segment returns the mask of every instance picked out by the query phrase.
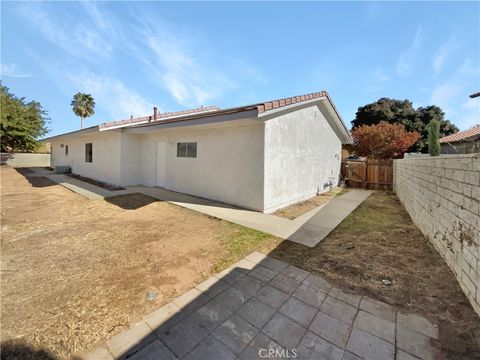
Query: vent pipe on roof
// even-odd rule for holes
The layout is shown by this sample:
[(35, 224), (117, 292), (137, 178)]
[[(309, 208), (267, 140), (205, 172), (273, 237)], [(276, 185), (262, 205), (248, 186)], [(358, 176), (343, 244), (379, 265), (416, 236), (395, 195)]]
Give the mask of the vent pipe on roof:
[(148, 122), (150, 123), (152, 120), (152, 116), (148, 116)]
[(158, 115), (158, 110), (156, 106), (154, 107), (153, 108), (153, 120), (156, 121), (157, 121)]

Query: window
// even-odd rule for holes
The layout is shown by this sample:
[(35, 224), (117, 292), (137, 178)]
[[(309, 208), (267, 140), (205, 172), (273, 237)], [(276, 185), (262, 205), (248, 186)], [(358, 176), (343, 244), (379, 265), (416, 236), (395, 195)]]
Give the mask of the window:
[(177, 143), (177, 157), (187, 157), (196, 158), (197, 156), (197, 143)]
[(68, 156), (69, 152), (69, 146), (67, 145), (65, 145), (65, 156)]
[(85, 145), (85, 162), (90, 163), (93, 161), (93, 148), (92, 143), (88, 143), (86, 144)]

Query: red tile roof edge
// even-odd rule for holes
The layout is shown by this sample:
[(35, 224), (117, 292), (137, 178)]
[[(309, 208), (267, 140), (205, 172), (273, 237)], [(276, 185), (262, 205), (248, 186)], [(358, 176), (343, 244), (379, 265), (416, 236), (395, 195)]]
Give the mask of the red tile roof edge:
[(477, 135), (480, 135), (480, 124), (478, 124), (473, 127), (467, 130), (458, 132), (454, 134), (453, 134), (440, 138), (440, 143), (447, 143), (463, 141), (469, 139), (467, 138), (473, 137)]

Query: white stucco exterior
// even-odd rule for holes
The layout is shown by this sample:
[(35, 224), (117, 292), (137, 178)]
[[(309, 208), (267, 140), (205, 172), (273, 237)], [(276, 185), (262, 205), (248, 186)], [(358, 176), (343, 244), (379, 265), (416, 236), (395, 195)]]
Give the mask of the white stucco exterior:
[[(320, 101), (315, 100), (269, 112), (265, 112), (261, 115), (249, 111), (202, 117), (201, 121), (118, 128), (101, 131), (95, 128), (55, 137), (50, 140), (52, 147), (51, 166), (70, 165), (74, 174), (121, 186), (137, 185), (160, 186), (172, 190), (264, 212), (270, 212), (326, 191), (329, 183), (337, 184), (339, 178), (341, 145), (349, 136), (332, 107), (328, 108)], [(177, 157), (177, 143), (197, 143), (197, 154), (195, 158)], [(93, 163), (85, 162), (85, 143), (93, 143)], [(65, 156), (65, 145), (69, 145), (69, 155)]]
[[(86, 177), (112, 184), (121, 184), (121, 131), (112, 131), (110, 132), (92, 132), (81, 134), (62, 137), (52, 140), (51, 159), (51, 166), (66, 165), (71, 167), (73, 173)], [(85, 143), (93, 143), (93, 162), (89, 163), (85, 162)], [(69, 152), (67, 156), (65, 154), (65, 146), (68, 145)]]
[(337, 185), (340, 173), (341, 155), (341, 142), (324, 116), (317, 106), (314, 104), (309, 106), (280, 114), (270, 119), (265, 121), (265, 175), (264, 212), (272, 212), (278, 209), (314, 196), (327, 190), (326, 184), (332, 182)]
[[(143, 136), (141, 153), (142, 175), (142, 184), (150, 186), (157, 186), (157, 142), (165, 142), (165, 188), (243, 207), (263, 211), (263, 125), (261, 121), (238, 120), (231, 123), (175, 128), (160, 130)], [(177, 142), (197, 142), (197, 158), (185, 158), (177, 157)]]

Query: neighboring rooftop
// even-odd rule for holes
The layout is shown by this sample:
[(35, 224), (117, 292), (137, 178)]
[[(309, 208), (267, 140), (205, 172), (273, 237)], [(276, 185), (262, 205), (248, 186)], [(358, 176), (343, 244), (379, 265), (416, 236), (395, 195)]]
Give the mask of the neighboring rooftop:
[(454, 134), (453, 134), (440, 138), (440, 143), (448, 143), (466, 141), (470, 140), (470, 138), (475, 138), (476, 136), (480, 136), (480, 124), (478, 124), (473, 127), (467, 130), (458, 132)]

